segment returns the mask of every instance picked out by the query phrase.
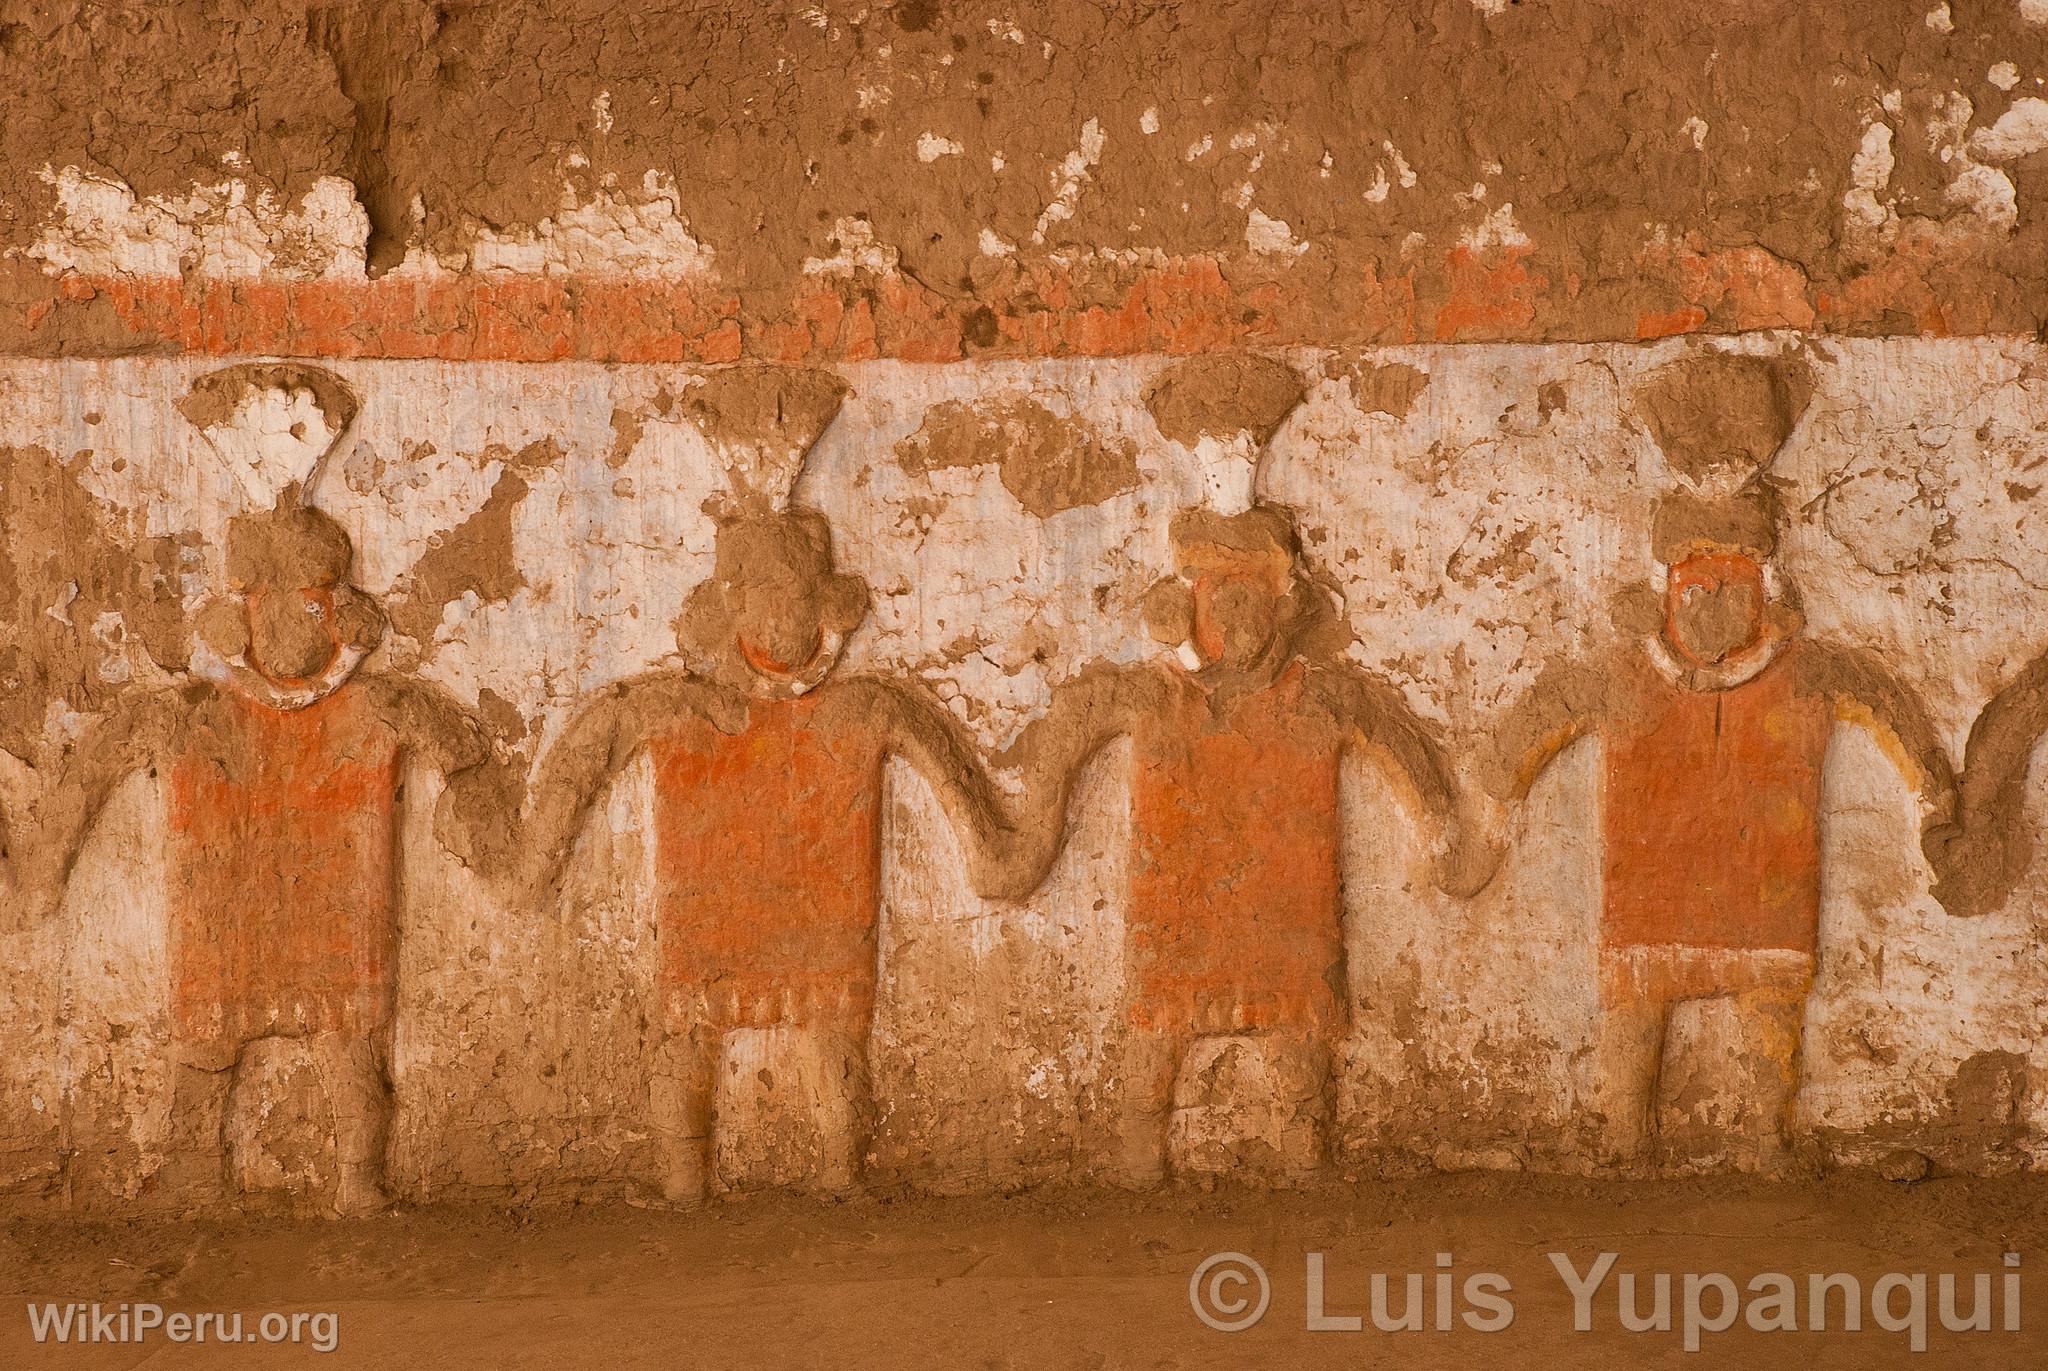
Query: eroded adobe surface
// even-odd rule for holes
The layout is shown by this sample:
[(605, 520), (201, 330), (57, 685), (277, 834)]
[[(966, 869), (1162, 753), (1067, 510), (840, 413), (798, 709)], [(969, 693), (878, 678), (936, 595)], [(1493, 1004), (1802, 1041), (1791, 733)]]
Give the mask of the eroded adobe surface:
[(1341, 17), (1325, 6), (439, 6), (41, 7), (0, 20), (0, 512), (0, 1190), (9, 1206), (95, 1213), (620, 1195), (686, 1205), (732, 1190), (1235, 1178), (1269, 1185), (1427, 1169), (2020, 1171), (2048, 1156), (2038, 743), (2048, 728), (2048, 537), (2037, 512), (2048, 445), (2040, 170), (2048, 149), (2048, 8), (2027, 2), (1802, 13), (1734, 5), (1702, 24), (1624, 6), (1445, 3)]
[[(1800, 7), (1727, 3), (1709, 17), (1597, 0), (1561, 6), (1466, 0), (1352, 10), (1306, 1), (1191, 5), (720, 3), (315, 6), (245, 2), (213, 12), (170, 3), (29, 5), (0, 28), (9, 113), (0, 147), (0, 338), (28, 354), (175, 349), (378, 356), (694, 360), (1129, 354), (1246, 342), (1326, 344), (1620, 338), (1778, 327), (1858, 334), (2032, 332), (2044, 322), (2043, 152), (2048, 146), (2048, 27), (2035, 0)], [(620, 291), (617, 278), (658, 278), (660, 287)]]

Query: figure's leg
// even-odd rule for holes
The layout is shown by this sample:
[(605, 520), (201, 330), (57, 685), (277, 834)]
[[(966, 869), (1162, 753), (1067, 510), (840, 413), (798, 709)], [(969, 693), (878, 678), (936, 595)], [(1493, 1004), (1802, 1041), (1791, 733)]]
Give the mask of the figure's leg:
[(1278, 1160), (1282, 1180), (1298, 1182), (1313, 1178), (1328, 1163), (1334, 1108), (1334, 1086), (1331, 1047), (1318, 1033), (1288, 1033), (1269, 1036), (1270, 1070), (1275, 1084), (1290, 1096), (1293, 1107), (1291, 1120), (1284, 1124), (1278, 1141), (1280, 1153)]
[[(870, 1025), (861, 1021), (820, 1030), (818, 1052), (828, 1071), (837, 1075), (845, 1104), (843, 1137), (824, 1137), (824, 1158), (816, 1184), (828, 1193), (843, 1193), (858, 1189), (870, 1146), (875, 1117), (869, 1061)], [(829, 1120), (834, 1112), (827, 1108), (825, 1118)]]
[(687, 1029), (671, 1029), (656, 1047), (649, 1082), (650, 1123), (656, 1138), (660, 1190), (664, 1199), (681, 1207), (699, 1204), (707, 1198), (711, 1167), (714, 1075), (720, 1051), (720, 1035), (706, 1024)]
[(1749, 1078), (1750, 1108), (1747, 1121), (1755, 1143), (1758, 1168), (1769, 1175), (1791, 1169), (1791, 1118), (1799, 1086), (1806, 991), (1803, 987), (1768, 987), (1740, 993), (1734, 997), (1742, 1063)]
[(382, 1031), (367, 1036), (345, 1030), (317, 1034), (308, 1040), (328, 1104), (333, 1129), (337, 1170), (335, 1209), (344, 1216), (380, 1212), (390, 1203), (384, 1186), (392, 1102)]
[(235, 1191), (230, 1178), (225, 1133), (228, 1103), (240, 1061), (239, 1049), (173, 1044), (171, 1097), (163, 1163), (151, 1179), (150, 1188), (164, 1202), (187, 1210), (218, 1202)]
[(1187, 1044), (1182, 1036), (1132, 1027), (1126, 1039), (1122, 1057), (1114, 1177), (1120, 1185), (1143, 1189), (1163, 1182), (1168, 1170), (1168, 1140), (1174, 1082)]
[(1609, 1165), (1628, 1165), (1640, 1161), (1652, 1132), (1670, 1008), (1663, 1000), (1643, 997), (1615, 997), (1602, 1007), (1595, 1054), (1595, 1101), (1602, 1118), (1601, 1161)]

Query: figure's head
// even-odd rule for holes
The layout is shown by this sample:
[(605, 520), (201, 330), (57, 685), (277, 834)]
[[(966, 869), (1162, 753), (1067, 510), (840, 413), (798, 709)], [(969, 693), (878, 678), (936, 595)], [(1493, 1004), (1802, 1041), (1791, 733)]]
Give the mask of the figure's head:
[(1156, 639), (1175, 648), (1175, 660), (1187, 672), (1204, 678), (1256, 675), (1275, 670), (1300, 651), (1305, 630), (1329, 615), (1329, 597), (1302, 572), (1298, 538), (1285, 511), (1261, 504), (1239, 514), (1226, 515), (1203, 509), (1186, 510), (1175, 517), (1171, 532), (1178, 573), (1153, 585), (1143, 605), (1148, 629)]
[(273, 684), (294, 685), (322, 676), (345, 651), (370, 652), (381, 639), (386, 621), (375, 600), (346, 582), (353, 554), (348, 536), (331, 518), (309, 507), (294, 506), (237, 518), (230, 522), (225, 545), (230, 595), (207, 608), (200, 625), (201, 636), (225, 662), (242, 661)]
[(1660, 502), (1653, 528), (1653, 553), (1665, 572), (1661, 635), (1670, 649), (1689, 667), (1715, 667), (1797, 627), (1790, 606), (1779, 602), (1771, 559), (1776, 550), (1777, 502), (1767, 487), (1758, 487), (1730, 499), (1708, 500), (1679, 493)]
[(829, 526), (823, 516), (807, 511), (737, 514), (719, 523), (713, 575), (692, 593), (677, 624), (679, 641), (686, 650), (710, 659), (717, 674), (752, 693), (769, 696), (802, 694), (823, 679), (837, 661), (845, 640), (867, 615), (868, 593), (860, 578), (834, 571)]
[(1664, 633), (1670, 645), (1689, 662), (1696, 665), (1716, 665), (1763, 640), (1767, 594), (1762, 563), (1743, 553), (1723, 551), (1698, 553), (1668, 568)]

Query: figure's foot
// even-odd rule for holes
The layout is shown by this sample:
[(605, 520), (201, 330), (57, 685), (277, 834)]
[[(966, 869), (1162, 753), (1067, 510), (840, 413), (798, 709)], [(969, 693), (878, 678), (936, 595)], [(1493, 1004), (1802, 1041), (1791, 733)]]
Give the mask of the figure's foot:
[(369, 1217), (386, 1212), (393, 1207), (393, 1202), (379, 1180), (371, 1176), (351, 1176), (344, 1174), (337, 1186), (334, 1205), (337, 1216), (345, 1218)]
[(1765, 1141), (1759, 1152), (1758, 1174), (1766, 1179), (1784, 1181), (1812, 1181), (1820, 1179), (1827, 1169), (1826, 1158), (1818, 1146), (1793, 1144), (1775, 1138)]
[(1326, 1142), (1318, 1138), (1307, 1147), (1291, 1155), (1281, 1155), (1273, 1177), (1276, 1185), (1282, 1188), (1306, 1188), (1314, 1185), (1331, 1169)]
[(1112, 1169), (1111, 1176), (1114, 1183), (1121, 1188), (1133, 1190), (1149, 1190), (1163, 1185), (1169, 1176), (1164, 1146), (1148, 1141), (1144, 1143), (1127, 1145), (1120, 1150)]
[(184, 1217), (211, 1210), (225, 1203), (234, 1192), (224, 1176), (221, 1161), (217, 1156), (179, 1155), (173, 1154), (143, 1183), (142, 1194), (147, 1205)]
[(1600, 1134), (1596, 1150), (1599, 1168), (1606, 1172), (1623, 1175), (1640, 1174), (1651, 1162), (1651, 1152), (1647, 1131), (1633, 1128), (1610, 1126)]
[(660, 1184), (662, 1198), (667, 1204), (679, 1208), (695, 1208), (704, 1205), (709, 1197), (709, 1148), (707, 1143), (683, 1144), (669, 1157)]

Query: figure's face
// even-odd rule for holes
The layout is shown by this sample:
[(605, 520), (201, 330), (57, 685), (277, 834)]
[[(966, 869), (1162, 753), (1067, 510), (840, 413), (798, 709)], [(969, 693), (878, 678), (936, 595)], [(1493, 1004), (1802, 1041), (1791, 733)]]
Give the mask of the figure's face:
[(1191, 644), (1204, 665), (1232, 671), (1250, 669), (1272, 649), (1279, 629), (1284, 594), (1262, 577), (1224, 574), (1202, 574), (1194, 580), (1191, 593), (1192, 605)]
[(1182, 550), (1178, 579), (1164, 583), (1152, 609), (1155, 633), (1178, 645), (1176, 660), (1189, 671), (1232, 673), (1249, 671), (1277, 655), (1287, 617), (1292, 579), (1292, 560), (1282, 551), (1252, 552), (1215, 544), (1193, 543)]
[(380, 641), (386, 624), (376, 601), (345, 582), (351, 555), (345, 534), (322, 515), (302, 509), (237, 519), (230, 524), (227, 542), (227, 572), (231, 594), (215, 603), (202, 632), (224, 661), (239, 661), (274, 685), (299, 687), (335, 672), (342, 674)]
[(772, 678), (804, 674), (821, 665), (829, 669), (830, 660), (821, 661), (821, 655), (836, 658), (839, 643), (828, 640), (820, 598), (819, 578), (788, 562), (777, 560), (754, 566), (749, 577), (734, 589), (735, 646), (749, 667), (762, 676)]
[(1696, 665), (1714, 666), (1760, 641), (1764, 635), (1767, 595), (1763, 567), (1755, 558), (1737, 553), (1708, 553), (1691, 556), (1669, 568), (1666, 593), (1665, 634), (1671, 646)]
[(835, 573), (822, 521), (794, 515), (737, 521), (721, 529), (715, 576), (695, 593), (678, 627), (688, 648), (728, 662), (749, 689), (769, 696), (801, 694), (818, 684), (836, 664), (845, 639), (866, 614), (866, 588), (856, 577)]
[(294, 590), (254, 590), (246, 597), (250, 664), (275, 683), (297, 682), (316, 676), (330, 664), (342, 648), (335, 626), (335, 609), (333, 593), (324, 589), (305, 588)]

